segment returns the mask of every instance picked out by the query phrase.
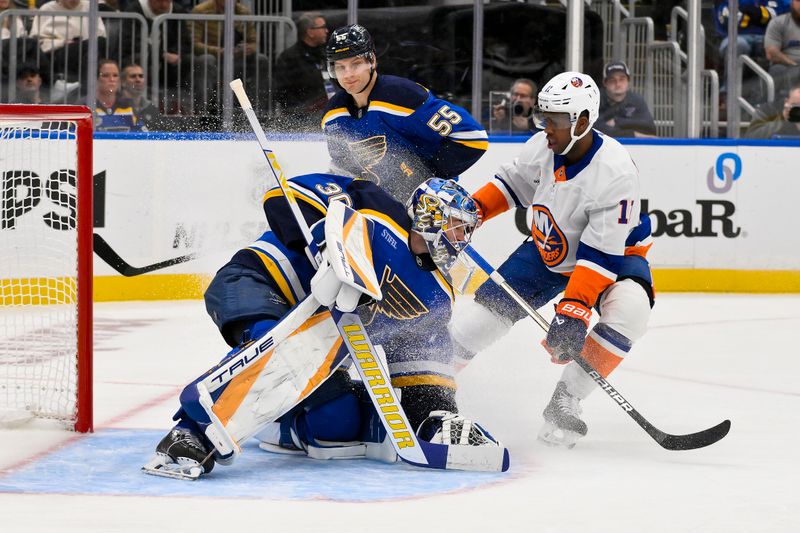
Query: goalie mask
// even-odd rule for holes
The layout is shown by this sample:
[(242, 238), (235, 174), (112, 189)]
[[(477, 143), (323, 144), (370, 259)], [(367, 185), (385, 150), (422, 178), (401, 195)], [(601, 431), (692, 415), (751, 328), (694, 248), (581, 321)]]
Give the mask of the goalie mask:
[[(473, 233), (478, 224), (477, 205), (466, 190), (453, 180), (445, 180), (438, 178), (431, 178), (417, 188), (408, 202), (408, 213), (412, 221), (411, 229), (424, 239), (434, 265), (444, 272), (449, 271), (459, 254), (470, 241)], [(417, 262), (422, 268), (426, 267), (424, 258), (417, 256)]]
[(328, 72), (332, 79), (337, 79), (336, 61), (356, 57), (363, 58), (370, 69), (370, 81), (374, 74), (376, 61), (374, 44), (372, 38), (366, 28), (358, 24), (354, 24), (336, 29), (331, 35), (325, 48), (325, 54)]

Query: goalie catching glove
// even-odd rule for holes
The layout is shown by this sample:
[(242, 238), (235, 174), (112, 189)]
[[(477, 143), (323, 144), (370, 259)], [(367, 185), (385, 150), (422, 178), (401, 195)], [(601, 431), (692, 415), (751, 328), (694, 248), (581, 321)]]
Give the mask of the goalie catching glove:
[(342, 202), (335, 201), (330, 203), (324, 224), (325, 248), (321, 251), (324, 259), (311, 281), (311, 291), (317, 301), (326, 306), (335, 305), (340, 311), (351, 312), (355, 310), (363, 294), (378, 301), (383, 299), (372, 260), (371, 241), (374, 229), (374, 223)]

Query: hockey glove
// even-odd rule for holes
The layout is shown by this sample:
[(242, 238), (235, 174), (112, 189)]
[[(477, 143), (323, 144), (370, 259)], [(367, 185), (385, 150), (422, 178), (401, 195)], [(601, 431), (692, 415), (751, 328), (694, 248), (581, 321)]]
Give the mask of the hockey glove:
[(584, 345), (591, 314), (590, 309), (581, 301), (569, 299), (563, 299), (556, 305), (556, 314), (551, 323), (546, 339), (542, 344), (548, 350), (554, 363), (565, 364), (575, 355), (580, 354)]
[(325, 260), (313, 277), (310, 285), (312, 293), (319, 303), (326, 306), (336, 305), (337, 308), (344, 312), (352, 312), (359, 305), (359, 301), (362, 295), (361, 291), (345, 283), (337, 274), (328, 261), (327, 254), (323, 253)]

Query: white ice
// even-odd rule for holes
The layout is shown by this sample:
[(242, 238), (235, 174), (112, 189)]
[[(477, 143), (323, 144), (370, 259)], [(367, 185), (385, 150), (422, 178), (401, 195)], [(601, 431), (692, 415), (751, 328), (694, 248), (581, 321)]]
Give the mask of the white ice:
[[(660, 294), (647, 334), (610, 380), (641, 413), (659, 428), (670, 433), (691, 433), (730, 418), (733, 428), (727, 437), (711, 447), (693, 451), (665, 451), (657, 445), (604, 393), (597, 390), (583, 405), (590, 432), (573, 450), (551, 449), (535, 442), (543, 410), (561, 371), (540, 348), (541, 331), (527, 318), (515, 326), (510, 335), (481, 355), (459, 375), (461, 411), (484, 425), (511, 449), (512, 470), (500, 479), (469, 490), (368, 502), (309, 500), (264, 496), (228, 497), (224, 494), (191, 497), (87, 494), (66, 490), (41, 492), (35, 484), (0, 493), (0, 532), (119, 532), (308, 531), (427, 531), (643, 532), (800, 532), (800, 465), (797, 448), (800, 431), (800, 349), (800, 296), (762, 295)], [(227, 350), (199, 301), (96, 304), (95, 310), (95, 417), (97, 436), (115, 429), (166, 431), (181, 387), (215, 362)], [(87, 437), (71, 433), (38, 427), (0, 430), (0, 484)], [(376, 466), (375, 471), (390, 491), (393, 470)], [(313, 470), (298, 474), (298, 483), (313, 483)], [(198, 480), (213, 494), (214, 476)], [(130, 476), (140, 465), (130, 463), (120, 475)], [(102, 457), (89, 470), (103, 469)], [(349, 468), (341, 462), (324, 468)]]

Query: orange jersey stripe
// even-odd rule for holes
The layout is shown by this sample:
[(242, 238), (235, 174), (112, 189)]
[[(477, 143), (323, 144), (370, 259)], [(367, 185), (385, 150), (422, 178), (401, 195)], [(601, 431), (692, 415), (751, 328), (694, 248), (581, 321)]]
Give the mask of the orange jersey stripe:
[(483, 219), (484, 222), (510, 209), (511, 208), (502, 192), (491, 181), (478, 190), (472, 197), (481, 204)]
[(622, 362), (622, 358), (611, 352), (602, 346), (590, 336), (586, 338), (586, 341), (581, 354), (584, 359), (591, 364), (593, 368), (605, 378)]
[(646, 258), (646, 255), (651, 247), (652, 247), (652, 243), (645, 246), (629, 246), (625, 248), (624, 255), (628, 256), (629, 255), (637, 255), (643, 257), (641, 258)]
[(613, 283), (614, 281), (589, 268), (582, 266), (576, 266), (565, 289), (564, 298), (575, 299), (583, 302), (590, 308), (594, 305), (600, 293)]

